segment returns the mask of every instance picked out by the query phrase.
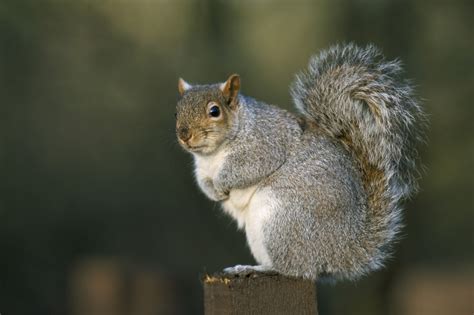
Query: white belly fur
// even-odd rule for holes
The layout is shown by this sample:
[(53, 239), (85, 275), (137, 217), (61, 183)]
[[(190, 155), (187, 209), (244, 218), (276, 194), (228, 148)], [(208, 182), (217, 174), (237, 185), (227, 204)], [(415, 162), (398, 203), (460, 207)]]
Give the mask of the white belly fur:
[[(248, 243), (253, 255), (258, 263), (266, 267), (271, 267), (271, 262), (264, 244), (263, 228), (276, 205), (273, 197), (266, 188), (257, 190), (258, 186), (256, 185), (243, 189), (234, 189), (230, 191), (228, 199), (222, 202), (223, 209), (233, 217), (237, 222), (239, 228), (245, 228)], [(227, 151), (223, 150), (214, 155), (206, 157), (195, 156), (195, 173), (198, 178), (209, 178), (213, 179), (218, 173), (221, 166), (227, 155)]]
[(223, 209), (235, 218), (238, 224), (239, 228), (245, 228), (248, 243), (253, 255), (258, 263), (266, 267), (271, 267), (271, 260), (265, 247), (264, 242), (263, 228), (272, 214), (275, 205), (271, 195), (265, 189), (257, 191), (257, 186), (253, 186), (245, 189), (238, 189), (230, 191), (229, 199), (223, 202)]
[(230, 191), (229, 195), (229, 199), (222, 202), (223, 209), (235, 219), (240, 229), (244, 228), (246, 222), (246, 218), (251, 204), (257, 189), (257, 186), (253, 186), (243, 189), (234, 189)]

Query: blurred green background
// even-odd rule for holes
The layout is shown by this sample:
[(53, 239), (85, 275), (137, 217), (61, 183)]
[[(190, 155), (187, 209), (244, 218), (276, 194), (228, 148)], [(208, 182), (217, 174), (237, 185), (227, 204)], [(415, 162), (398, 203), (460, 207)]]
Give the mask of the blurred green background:
[(473, 2), (404, 0), (272, 1), (167, 0), (41, 1), (1, 0), (0, 5), (0, 205), (0, 314), (202, 314), (201, 275), (236, 264), (254, 264), (242, 233), (236, 231), (236, 225), (200, 193), (193, 180), (191, 157), (180, 149), (174, 138), (174, 115), (179, 75), (192, 83), (219, 82), (235, 71), (241, 75), (243, 93), (292, 110), (288, 88), (296, 72), (304, 68), (310, 55), (337, 42), (376, 43), (388, 57), (404, 60), (406, 75), (412, 79), (431, 119), (428, 145), (420, 150), (427, 170), (421, 182), (422, 192), (406, 206), (404, 236), (387, 268), (358, 282), (318, 286), (320, 314), (471, 314), (473, 310), (473, 162), (474, 152), (472, 91), (474, 87)]

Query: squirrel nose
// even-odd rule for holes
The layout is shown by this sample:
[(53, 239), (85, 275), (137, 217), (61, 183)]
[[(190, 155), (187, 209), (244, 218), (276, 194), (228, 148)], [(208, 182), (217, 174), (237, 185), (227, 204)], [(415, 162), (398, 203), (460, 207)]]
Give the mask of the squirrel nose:
[(178, 134), (180, 139), (184, 141), (186, 141), (190, 139), (191, 138), (191, 134), (188, 128), (184, 127), (180, 127), (179, 129), (178, 127)]

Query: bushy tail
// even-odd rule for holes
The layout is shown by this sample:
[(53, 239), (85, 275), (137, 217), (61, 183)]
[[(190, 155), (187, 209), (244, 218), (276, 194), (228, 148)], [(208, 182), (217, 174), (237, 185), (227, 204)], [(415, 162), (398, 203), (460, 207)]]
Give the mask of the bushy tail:
[(409, 197), (417, 190), (418, 167), (416, 163), (418, 159), (416, 148), (418, 142), (423, 141), (423, 131), (426, 120), (423, 111), (413, 95), (412, 89), (407, 81), (400, 79), (401, 66), (399, 61), (385, 61), (381, 53), (372, 45), (363, 48), (349, 44), (335, 46), (311, 58), (308, 70), (298, 75), (292, 87), (292, 93), (296, 107), (303, 115), (316, 122), (318, 126), (330, 136), (340, 141), (353, 154), (359, 165), (368, 197), (368, 206), (373, 215), (368, 216), (374, 220), (370, 225), (374, 234), (374, 245), (380, 252), (380, 256), (384, 256), (386, 249), (399, 230), (400, 210), (400, 201)]

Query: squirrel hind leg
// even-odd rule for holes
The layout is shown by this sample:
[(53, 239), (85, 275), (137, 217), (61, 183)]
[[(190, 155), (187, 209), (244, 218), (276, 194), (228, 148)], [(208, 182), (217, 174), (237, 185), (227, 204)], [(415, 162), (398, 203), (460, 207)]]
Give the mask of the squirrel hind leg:
[(259, 274), (277, 274), (277, 272), (268, 267), (261, 265), (236, 265), (236, 266), (224, 268), (223, 272), (226, 274), (237, 277), (248, 277), (254, 274), (258, 275)]

